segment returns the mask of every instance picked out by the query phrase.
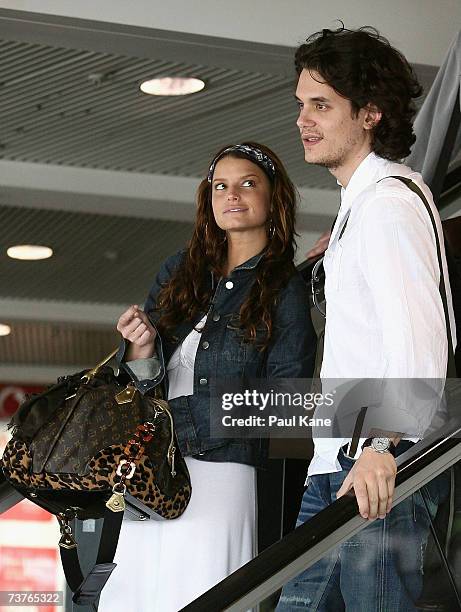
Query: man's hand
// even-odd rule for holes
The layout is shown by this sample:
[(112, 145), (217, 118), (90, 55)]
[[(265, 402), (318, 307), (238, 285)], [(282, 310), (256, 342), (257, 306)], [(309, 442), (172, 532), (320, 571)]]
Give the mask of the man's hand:
[(149, 320), (147, 316), (137, 305), (133, 305), (126, 310), (120, 317), (117, 325), (117, 329), (125, 339), (131, 341), (125, 358), (127, 361), (132, 360), (152, 357), (155, 345), (156, 332)]
[(306, 259), (311, 259), (323, 254), (327, 247), (330, 239), (331, 231), (327, 230), (319, 237), (315, 244), (306, 254)]
[(378, 517), (383, 519), (391, 509), (397, 470), (396, 462), (391, 453), (379, 453), (370, 448), (365, 448), (348, 474), (337, 494), (338, 498), (344, 495), (353, 487), (361, 516), (373, 520)]

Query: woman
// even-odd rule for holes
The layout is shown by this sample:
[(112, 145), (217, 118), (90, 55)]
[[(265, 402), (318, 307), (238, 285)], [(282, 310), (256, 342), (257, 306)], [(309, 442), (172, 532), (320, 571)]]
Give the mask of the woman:
[(174, 416), (177, 439), (190, 471), (193, 493), (185, 514), (173, 521), (141, 523), (125, 522), (116, 557), (118, 566), (103, 592), (100, 610), (124, 610), (129, 603), (130, 609), (169, 612), (176, 612), (256, 555), (256, 467), (263, 467), (267, 456), (267, 440), (213, 438), (210, 432), (210, 383), (220, 377), (241, 378), (311, 377), (314, 364), (316, 340), (309, 314), (308, 290), (293, 265), (296, 192), (280, 160), (268, 147), (249, 142), (224, 148), (213, 158), (207, 177), (200, 184), (197, 198), (198, 208), (194, 232), (189, 247), (168, 259), (162, 267), (151, 290), (143, 312), (135, 305), (122, 314), (116, 328), (130, 344), (125, 359), (133, 370), (141, 364), (145, 372), (150, 358), (160, 349), (158, 334), (162, 338), (163, 352), (168, 373), (168, 398)]

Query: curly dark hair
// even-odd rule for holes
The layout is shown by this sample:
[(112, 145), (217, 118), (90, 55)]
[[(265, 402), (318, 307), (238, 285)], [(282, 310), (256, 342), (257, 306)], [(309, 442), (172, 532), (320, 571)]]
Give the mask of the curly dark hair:
[(417, 111), (413, 100), (422, 95), (422, 88), (406, 58), (372, 27), (362, 27), (356, 30), (349, 30), (343, 26), (335, 30), (324, 29), (311, 35), (297, 50), (295, 56), (295, 66), (298, 77), (303, 69), (317, 72), (325, 82), (339, 94), (351, 102), (353, 116), (357, 116), (359, 110), (370, 104), (375, 105), (382, 113), (381, 119), (374, 128), (372, 134), (372, 149), (377, 155), (393, 161), (399, 161), (408, 155), (416, 138), (413, 131), (413, 118)]
[[(242, 341), (255, 343), (259, 350), (264, 350), (268, 345), (273, 333), (273, 314), (279, 293), (295, 272), (294, 260), (295, 248), (295, 216), (298, 194), (278, 156), (266, 146), (252, 142), (240, 143), (258, 148), (272, 160), (275, 168), (275, 175), (271, 183), (271, 228), (266, 249), (256, 271), (255, 280), (246, 299), (241, 305), (238, 324), (240, 328)], [(217, 277), (223, 276), (227, 257), (226, 233), (216, 224), (212, 208), (212, 190), (211, 185), (205, 177), (200, 183), (197, 193), (197, 211), (194, 231), (183, 261), (167, 284), (161, 290), (157, 298), (156, 309), (160, 315), (157, 324), (160, 333), (167, 334), (184, 320), (194, 321), (198, 315), (208, 309), (212, 295), (209, 281), (210, 270)], [(222, 156), (248, 159), (254, 163), (255, 161), (240, 151), (230, 151)], [(221, 148), (213, 159), (219, 156), (232, 144)], [(263, 333), (257, 333), (262, 323)]]

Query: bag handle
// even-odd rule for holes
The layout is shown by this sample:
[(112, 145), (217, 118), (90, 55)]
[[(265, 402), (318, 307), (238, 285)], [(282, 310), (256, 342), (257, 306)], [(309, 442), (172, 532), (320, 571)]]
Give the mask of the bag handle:
[(95, 377), (101, 368), (108, 363), (111, 359), (115, 357), (119, 349), (117, 348), (113, 351), (100, 362), (92, 369), (87, 372), (82, 376), (82, 381), (84, 378), (88, 382)]

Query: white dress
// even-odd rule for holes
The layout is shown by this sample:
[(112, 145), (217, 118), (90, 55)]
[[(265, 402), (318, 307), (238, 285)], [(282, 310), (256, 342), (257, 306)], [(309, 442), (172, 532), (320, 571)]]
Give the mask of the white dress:
[[(257, 552), (256, 469), (247, 465), (230, 462), (209, 462), (187, 457), (186, 462), (191, 476), (192, 494), (189, 506), (180, 518), (169, 521), (124, 521), (115, 558), (117, 565), (102, 592), (98, 610), (102, 612), (125, 612), (130, 609), (139, 612), (177, 612), (255, 556)], [(195, 357), (201, 334), (193, 329), (172, 356), (167, 366), (169, 381), (169, 398), (193, 394), (193, 374)], [(205, 323), (205, 318), (196, 326), (199, 330)]]

